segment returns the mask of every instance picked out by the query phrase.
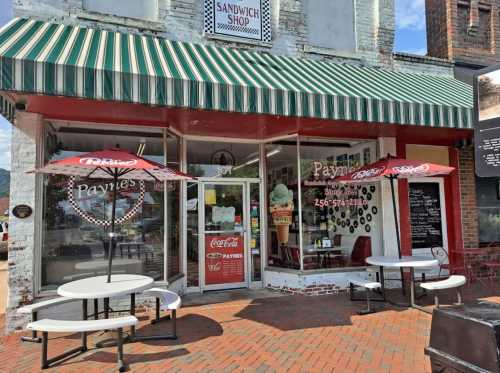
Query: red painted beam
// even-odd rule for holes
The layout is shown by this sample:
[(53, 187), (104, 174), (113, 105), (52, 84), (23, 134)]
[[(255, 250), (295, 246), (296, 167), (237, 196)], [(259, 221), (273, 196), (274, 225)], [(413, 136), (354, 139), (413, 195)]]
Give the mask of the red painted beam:
[(13, 92), (9, 96), (16, 102), (26, 102), (27, 111), (38, 113), (49, 119), (96, 123), (123, 124), (168, 127), (174, 128), (182, 134), (200, 136), (210, 136), (261, 140), (291, 134), (297, 134), (314, 137), (362, 139), (375, 139), (379, 137), (395, 137), (401, 142), (433, 145), (452, 146), (459, 140), (472, 137), (473, 131), (460, 129), (436, 128), (385, 123), (371, 123), (351, 121), (252, 114), (231, 113), (219, 111), (197, 110), (181, 108), (163, 107), (119, 102), (79, 99), (58, 96), (24, 95)]

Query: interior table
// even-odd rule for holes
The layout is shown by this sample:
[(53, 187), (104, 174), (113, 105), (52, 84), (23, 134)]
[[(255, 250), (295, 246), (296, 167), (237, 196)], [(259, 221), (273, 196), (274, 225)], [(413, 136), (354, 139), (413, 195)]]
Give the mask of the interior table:
[(384, 299), (386, 299), (385, 292), (385, 281), (383, 271), (384, 267), (389, 268), (410, 268), (410, 295), (409, 306), (426, 312), (427, 311), (415, 303), (415, 289), (414, 272), (415, 268), (422, 268), (437, 267), (439, 264), (438, 260), (429, 257), (421, 256), (404, 256), (401, 258), (396, 258), (384, 256), (373, 256), (366, 258), (366, 263), (372, 265), (380, 267), (380, 274), (382, 291)]
[[(94, 301), (94, 318), (98, 319), (98, 299), (104, 299), (104, 314), (105, 318), (109, 318), (109, 299), (126, 295), (130, 295), (130, 314), (135, 316), (135, 294), (143, 291), (152, 287), (154, 282), (153, 278), (147, 276), (130, 274), (117, 274), (111, 276), (111, 282), (107, 283), (107, 276), (101, 276), (91, 277), (67, 283), (58, 287), (57, 294), (65, 297), (82, 300), (82, 317), (85, 321), (88, 317), (87, 303), (89, 299)], [(135, 337), (135, 327), (132, 326), (130, 332), (130, 339), (133, 341)], [(84, 339), (87, 336), (83, 335)]]

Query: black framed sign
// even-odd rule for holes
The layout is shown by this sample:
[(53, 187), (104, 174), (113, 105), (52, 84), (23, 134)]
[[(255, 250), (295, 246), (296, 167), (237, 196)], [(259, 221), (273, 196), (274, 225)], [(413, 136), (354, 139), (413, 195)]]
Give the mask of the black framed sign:
[(204, 33), (210, 35), (217, 35), (271, 42), (271, 23), (270, 0), (204, 0)]
[(440, 190), (439, 183), (431, 182), (410, 182), (409, 187), (410, 219), (411, 227), (412, 249), (417, 249), (439, 247), (443, 247), (443, 231), (441, 211)]
[(500, 176), (500, 64), (477, 71), (474, 77), (474, 135), (475, 157), (475, 166), (476, 174), (481, 177), (487, 177)]
[(32, 209), (30, 206), (23, 204), (19, 205), (16, 205), (12, 210), (12, 214), (17, 218), (23, 219), (28, 217), (32, 215)]

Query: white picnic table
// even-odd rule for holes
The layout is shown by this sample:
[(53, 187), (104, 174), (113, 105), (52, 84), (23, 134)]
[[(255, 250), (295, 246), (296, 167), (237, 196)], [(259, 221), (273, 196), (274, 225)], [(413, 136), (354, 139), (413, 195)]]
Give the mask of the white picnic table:
[[(152, 287), (154, 283), (154, 279), (147, 276), (131, 274), (113, 274), (111, 277), (111, 282), (107, 284), (107, 276), (96, 276), (70, 282), (58, 287), (57, 294), (64, 297), (82, 300), (82, 316), (84, 320), (87, 319), (87, 300), (94, 300), (94, 318), (98, 319), (98, 299), (104, 299), (104, 314), (105, 318), (109, 318), (109, 299), (127, 295), (130, 295), (131, 302), (130, 307), (130, 314), (135, 316), (135, 294), (143, 291)], [(135, 327), (131, 327), (130, 339), (133, 340), (135, 336)]]
[(421, 256), (402, 256), (401, 258), (384, 256), (371, 256), (366, 259), (366, 263), (372, 265), (380, 267), (381, 286), (384, 298), (385, 300), (385, 288), (383, 271), (384, 267), (389, 268), (410, 268), (410, 296), (409, 305), (414, 308), (421, 310), (423, 309), (415, 303), (415, 289), (414, 272), (415, 268), (422, 268), (437, 267), (439, 264), (438, 260), (429, 257)]

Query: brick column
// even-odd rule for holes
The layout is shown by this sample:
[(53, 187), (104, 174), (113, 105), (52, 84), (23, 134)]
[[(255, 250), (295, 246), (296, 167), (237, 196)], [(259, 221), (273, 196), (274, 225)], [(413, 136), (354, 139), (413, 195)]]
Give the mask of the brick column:
[(477, 248), (479, 245), (478, 230), (478, 215), (476, 197), (475, 172), (474, 167), (474, 151), (473, 147), (467, 147), (459, 150), (459, 174), (461, 199), (462, 221), (462, 231), (464, 248)]
[[(8, 286), (9, 290), (6, 317), (6, 330), (10, 331), (21, 328), (28, 320), (15, 312), (23, 304), (32, 302), (34, 294), (34, 254), (36, 230), (35, 223), (41, 211), (36, 207), (36, 181), (40, 176), (33, 174), (27, 174), (26, 171), (34, 169), (39, 162), (40, 148), (42, 144), (42, 116), (36, 113), (17, 112), (14, 126), (12, 128), (10, 203), (9, 230), (8, 279)], [(19, 219), (12, 215), (12, 208), (20, 204), (25, 204), (31, 207), (34, 212), (29, 218)]]

